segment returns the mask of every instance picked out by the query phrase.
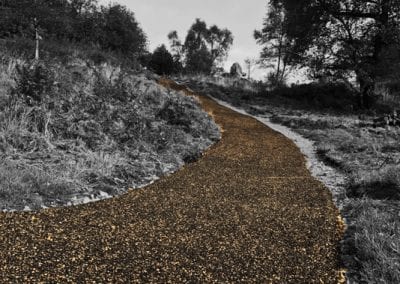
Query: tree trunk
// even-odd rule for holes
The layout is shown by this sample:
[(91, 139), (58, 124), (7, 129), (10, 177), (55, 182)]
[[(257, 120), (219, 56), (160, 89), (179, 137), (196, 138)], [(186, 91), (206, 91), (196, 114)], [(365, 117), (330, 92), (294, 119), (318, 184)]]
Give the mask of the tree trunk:
[(277, 70), (275, 78), (276, 78), (276, 81), (278, 81), (280, 77), (281, 60), (282, 56), (282, 36), (279, 41), (278, 54), (278, 63)]
[(366, 72), (357, 72), (357, 80), (359, 83), (360, 88), (359, 93), (358, 104), (360, 109), (368, 109), (372, 107), (373, 101), (374, 79), (367, 75), (368, 74), (362, 74)]
[(282, 71), (280, 77), (280, 82), (283, 83), (286, 70), (287, 65), (284, 59), (283, 61), (283, 66)]
[(381, 59), (381, 54), (383, 50), (387, 47), (386, 39), (384, 37), (385, 32), (389, 29), (390, 0), (383, 0), (381, 3), (381, 12), (375, 20), (379, 29), (375, 37), (374, 42), (374, 48), (372, 57), (369, 63), (368, 70), (363, 70), (357, 73), (357, 78), (360, 85), (360, 94), (359, 103), (361, 108), (368, 109), (372, 107), (373, 103), (373, 95), (375, 83), (379, 72), (376, 67), (380, 65), (379, 64)]
[(38, 61), (39, 59), (39, 46), (40, 38), (38, 30), (38, 25), (36, 17), (34, 20), (35, 30), (35, 60)]

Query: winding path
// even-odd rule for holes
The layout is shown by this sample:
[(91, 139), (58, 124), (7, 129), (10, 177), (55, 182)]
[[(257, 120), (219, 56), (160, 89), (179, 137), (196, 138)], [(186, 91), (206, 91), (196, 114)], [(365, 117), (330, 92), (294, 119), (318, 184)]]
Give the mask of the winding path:
[(215, 120), (224, 130), (222, 140), (207, 151), (201, 159), (143, 189), (133, 190), (117, 198), (73, 207), (44, 210), (36, 213), (0, 213), (0, 283), (28, 283), (32, 282), (61, 283), (122, 283), (145, 282), (169, 283), (240, 282), (271, 283), (339, 283), (338, 243), (341, 237), (341, 229), (338, 212), (333, 203), (331, 193), (307, 171), (304, 157), (290, 140), (253, 119), (239, 114), (217, 104), (209, 98), (200, 97), (203, 107), (214, 115)]

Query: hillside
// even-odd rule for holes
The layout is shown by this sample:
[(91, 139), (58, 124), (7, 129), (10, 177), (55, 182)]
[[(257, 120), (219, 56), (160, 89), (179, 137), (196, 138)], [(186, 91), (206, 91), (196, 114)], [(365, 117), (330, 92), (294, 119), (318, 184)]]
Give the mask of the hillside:
[(131, 188), (142, 186), (162, 175), (174, 171), (184, 163), (193, 161), (208, 147), (220, 138), (218, 127), (200, 107), (196, 99), (162, 88), (151, 73), (145, 74), (110, 64), (96, 65), (93, 61), (76, 59), (62, 65), (55, 60), (32, 62), (3, 53), (0, 59), (0, 198), (0, 210), (27, 210), (81, 203), (94, 199), (100, 199), (120, 194)]

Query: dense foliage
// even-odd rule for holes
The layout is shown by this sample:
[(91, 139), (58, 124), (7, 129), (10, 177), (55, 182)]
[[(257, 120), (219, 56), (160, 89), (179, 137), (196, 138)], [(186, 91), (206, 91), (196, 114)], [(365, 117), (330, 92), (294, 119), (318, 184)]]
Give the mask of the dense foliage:
[[(370, 107), (374, 84), (378, 81), (397, 76), (400, 63), (399, 47), (400, 43), (400, 2), (392, 0), (368, 1), (353, 0), (349, 1), (325, 0), (273, 0), (268, 2), (272, 10), (279, 11), (279, 16), (268, 14), (262, 31), (256, 33), (257, 40), (265, 46), (271, 45), (271, 41), (278, 53), (286, 63), (309, 68), (311, 77), (315, 79), (324, 78), (330, 78), (344, 80), (355, 78), (359, 85), (360, 97), (360, 106)], [(271, 55), (263, 52), (262, 57), (268, 57)]]
[(31, 0), (2, 0), (0, 3), (0, 38), (11, 38), (20, 37), (34, 39), (35, 29), (37, 28), (41, 37), (45, 40), (54, 39), (58, 41), (62, 40), (72, 42), (78, 42), (100, 46), (104, 50), (109, 50), (123, 53), (127, 58), (132, 58), (146, 50), (146, 37), (136, 20), (133, 13), (123, 6), (118, 4), (111, 4), (107, 6), (99, 6), (96, 0), (39, 0), (35, 1)]
[(172, 56), (165, 46), (166, 45), (161, 45), (155, 49), (151, 56), (148, 64), (151, 69), (157, 74), (162, 75), (168, 75), (176, 71), (175, 68), (175, 64), (174, 60)]
[(221, 29), (215, 25), (208, 27), (206, 23), (200, 19), (196, 19), (195, 23), (190, 28), (183, 44), (175, 30), (169, 33), (168, 37), (170, 41), (174, 59), (176, 62), (180, 62), (184, 66), (186, 71), (190, 73), (201, 73), (208, 74), (226, 59), (229, 50), (233, 42), (233, 37), (231, 32), (227, 29)]

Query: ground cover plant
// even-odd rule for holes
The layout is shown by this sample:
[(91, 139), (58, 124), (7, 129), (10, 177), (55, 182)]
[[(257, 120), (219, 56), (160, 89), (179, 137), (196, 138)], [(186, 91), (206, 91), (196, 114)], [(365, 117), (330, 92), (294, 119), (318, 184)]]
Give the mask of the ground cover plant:
[(73, 204), (89, 198), (111, 196), (122, 193), (129, 188), (136, 187), (147, 183), (156, 177), (175, 170), (185, 162), (193, 161), (208, 147), (220, 137), (218, 128), (209, 116), (203, 112), (195, 99), (163, 88), (152, 78), (148, 79), (145, 75), (108, 64), (98, 65), (77, 59), (64, 64), (53, 61), (30, 62), (4, 54), (0, 60), (0, 210), (11, 209), (20, 210)]
[(321, 85), (301, 86), (295, 89), (288, 87), (274, 91), (268, 91), (259, 84), (253, 84), (253, 88), (243, 88), (225, 80), (201, 78), (180, 78), (189, 84), (191, 88), (243, 108), (252, 114), (268, 117), (273, 122), (285, 125), (313, 141), (320, 159), (344, 173), (346, 177), (346, 189), (340, 202), (344, 205), (341, 212), (348, 226), (342, 245), (343, 262), (348, 271), (348, 279), (350, 283), (400, 283), (400, 275), (400, 154), (399, 150), (400, 128), (391, 126), (387, 127), (373, 126), (374, 116), (388, 109), (387, 106), (365, 112), (349, 106), (356, 106), (356, 99), (349, 92), (337, 93), (344, 87), (328, 85), (326, 89)]

